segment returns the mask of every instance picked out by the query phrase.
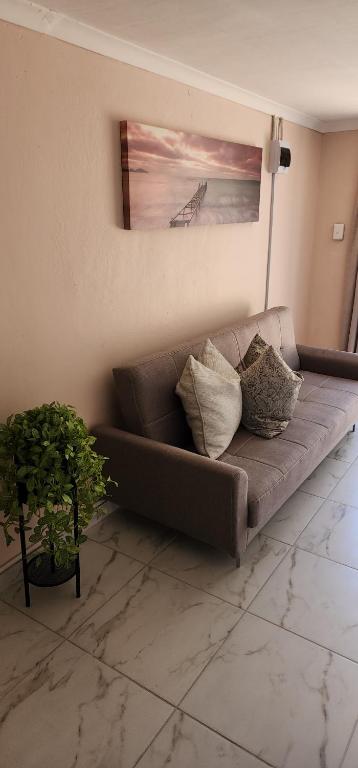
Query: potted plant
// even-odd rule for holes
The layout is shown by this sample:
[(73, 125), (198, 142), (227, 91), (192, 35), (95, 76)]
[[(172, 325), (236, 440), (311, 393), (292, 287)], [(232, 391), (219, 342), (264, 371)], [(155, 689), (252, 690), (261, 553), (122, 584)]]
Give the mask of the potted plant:
[[(99, 515), (98, 502), (104, 497), (110, 478), (104, 478), (103, 469), (106, 458), (97, 454), (93, 449), (95, 438), (89, 434), (85, 423), (76, 413), (73, 407), (54, 402), (9, 417), (6, 423), (0, 425), (0, 509), (2, 513), (0, 524), (3, 528), (7, 544), (14, 540), (14, 534), (20, 535), (23, 565), (26, 605), (30, 605), (28, 582), (42, 586), (57, 585), (76, 575), (76, 595), (80, 595), (79, 547), (86, 539), (84, 531), (95, 514)], [(40, 545), (41, 551), (27, 563), (25, 530), (31, 530), (29, 542)]]

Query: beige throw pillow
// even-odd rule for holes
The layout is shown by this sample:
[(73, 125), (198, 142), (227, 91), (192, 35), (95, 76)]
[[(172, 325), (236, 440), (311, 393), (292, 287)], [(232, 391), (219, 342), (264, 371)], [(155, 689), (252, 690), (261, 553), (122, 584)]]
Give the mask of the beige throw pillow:
[(176, 388), (176, 392), (182, 401), (188, 423), (191, 429), (194, 443), (198, 453), (213, 458), (217, 458), (226, 450), (239, 426), (241, 417), (242, 405), (240, 378), (234, 369), (208, 339), (200, 356), (204, 364), (190, 355)]
[(211, 341), (209, 338), (205, 342), (204, 346), (197, 360), (207, 367), (229, 380), (236, 381), (240, 380), (239, 375), (233, 367), (219, 351)]
[(243, 402), (242, 423), (250, 431), (262, 437), (269, 438), (275, 437), (284, 431), (292, 417), (299, 392), (303, 379), (302, 375), (293, 372), (274, 348), (270, 345), (253, 364), (241, 374), (241, 381)]

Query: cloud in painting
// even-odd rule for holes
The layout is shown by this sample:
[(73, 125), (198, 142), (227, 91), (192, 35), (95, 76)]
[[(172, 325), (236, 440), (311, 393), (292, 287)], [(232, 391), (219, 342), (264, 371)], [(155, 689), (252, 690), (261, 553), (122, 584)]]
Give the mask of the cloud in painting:
[(134, 171), (140, 169), (150, 173), (159, 173), (211, 178), (253, 180), (260, 181), (262, 153), (261, 148), (208, 138), (192, 134), (149, 126), (133, 122), (127, 122), (128, 160), (129, 170)]

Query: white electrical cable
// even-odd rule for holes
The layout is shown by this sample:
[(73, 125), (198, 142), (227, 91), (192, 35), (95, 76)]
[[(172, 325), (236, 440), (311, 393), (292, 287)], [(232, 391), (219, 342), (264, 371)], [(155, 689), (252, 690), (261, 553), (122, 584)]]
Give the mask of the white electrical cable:
[(269, 223), (268, 243), (267, 266), (266, 277), (265, 300), (265, 305), (264, 309), (267, 310), (268, 308), (269, 291), (270, 283), (271, 259), (272, 236), (273, 224), (274, 201), (275, 187), (275, 180), (276, 174), (272, 173), (271, 190), (270, 212)]
[[(271, 261), (272, 239), (274, 207), (275, 187), (275, 178), (276, 174), (272, 172), (271, 181), (271, 195), (270, 204), (269, 227), (268, 238), (267, 261), (265, 296), (265, 304), (264, 309), (268, 310), (269, 291), (270, 283)], [(273, 115), (272, 118), (272, 126), (271, 139), (282, 139), (283, 135), (283, 123), (282, 118), (278, 118)]]

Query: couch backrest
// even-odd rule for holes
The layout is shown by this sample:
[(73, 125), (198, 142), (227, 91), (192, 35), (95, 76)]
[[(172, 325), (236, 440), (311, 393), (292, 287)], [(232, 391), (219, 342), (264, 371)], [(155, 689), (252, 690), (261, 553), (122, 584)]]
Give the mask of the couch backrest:
[(173, 350), (150, 356), (126, 367), (115, 368), (113, 372), (124, 428), (131, 432), (163, 442), (183, 447), (189, 444), (191, 436), (179, 397), (175, 393), (175, 388), (182, 372), (189, 354), (198, 355), (207, 336), (234, 367), (242, 360), (253, 337), (257, 332), (270, 344), (280, 349), (285, 361), (294, 369), (299, 368), (291, 311), (285, 307), (277, 307), (239, 322), (232, 327), (209, 333), (205, 336), (185, 343)]

